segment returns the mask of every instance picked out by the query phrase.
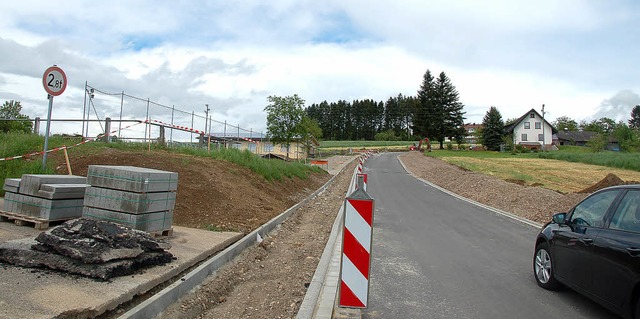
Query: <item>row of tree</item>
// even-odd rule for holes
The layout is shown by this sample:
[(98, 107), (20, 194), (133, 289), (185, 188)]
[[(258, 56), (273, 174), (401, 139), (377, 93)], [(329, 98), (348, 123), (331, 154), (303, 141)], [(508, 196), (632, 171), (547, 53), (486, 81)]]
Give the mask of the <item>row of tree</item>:
[(376, 140), (376, 135), (382, 132), (392, 132), (390, 139), (400, 139), (405, 140), (409, 138), (409, 124), (412, 118), (411, 110), (415, 108), (416, 98), (400, 95), (389, 98), (386, 102), (370, 100), (355, 100), (351, 103), (343, 100), (329, 103), (325, 101), (318, 104), (313, 104), (306, 108), (306, 113), (309, 117), (317, 122), (323, 133), (324, 140)]
[(327, 140), (349, 140), (400, 139), (407, 140), (412, 138), (419, 139), (427, 137), (442, 144), (446, 137), (462, 141), (465, 134), (463, 105), (459, 100), (459, 93), (447, 75), (442, 71), (436, 79), (427, 69), (416, 96), (405, 96), (400, 94), (396, 97), (390, 97), (386, 102), (370, 100), (356, 100), (351, 103), (343, 100), (330, 103), (326, 101), (318, 104), (313, 104), (306, 109), (307, 115), (317, 122)]

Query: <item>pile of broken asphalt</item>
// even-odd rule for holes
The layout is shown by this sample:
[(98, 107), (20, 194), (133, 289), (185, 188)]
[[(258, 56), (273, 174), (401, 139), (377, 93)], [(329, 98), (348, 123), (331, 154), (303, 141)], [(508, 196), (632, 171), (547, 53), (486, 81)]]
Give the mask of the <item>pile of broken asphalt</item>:
[(18, 266), (32, 268), (49, 268), (67, 273), (80, 275), (103, 280), (118, 276), (130, 275), (142, 268), (164, 264), (172, 261), (173, 255), (164, 249), (170, 249), (170, 245), (157, 240), (146, 233), (117, 224), (108, 222), (81, 218), (66, 222), (38, 235), (35, 239), (27, 238), (10, 241), (0, 244), (0, 262), (4, 262)]
[[(58, 270), (25, 268), (0, 261), (0, 318), (93, 318), (115, 308), (120, 305), (161, 285), (176, 279), (192, 266), (224, 249), (242, 237), (241, 233), (227, 232), (217, 232), (174, 226), (172, 236), (162, 238), (159, 244), (164, 245), (163, 241), (170, 243), (171, 247), (166, 249), (173, 255), (173, 261), (164, 264), (140, 269), (131, 275), (114, 277), (108, 280), (103, 280), (80, 275), (72, 275)], [(0, 244), (15, 240), (31, 239), (31, 243), (39, 243), (32, 239), (39, 236), (42, 232), (31, 227), (18, 226), (8, 222), (0, 222)], [(110, 258), (105, 255), (105, 260)]]

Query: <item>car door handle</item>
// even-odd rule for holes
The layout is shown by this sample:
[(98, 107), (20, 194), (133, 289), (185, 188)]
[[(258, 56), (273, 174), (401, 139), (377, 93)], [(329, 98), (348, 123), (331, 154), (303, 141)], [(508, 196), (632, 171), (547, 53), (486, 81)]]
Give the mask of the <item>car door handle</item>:
[(589, 238), (583, 238), (579, 239), (579, 241), (588, 246), (592, 245), (593, 243), (593, 239)]
[(640, 249), (638, 248), (633, 248), (629, 247), (628, 249), (627, 247), (627, 250), (630, 255), (635, 257), (636, 256), (640, 255)]

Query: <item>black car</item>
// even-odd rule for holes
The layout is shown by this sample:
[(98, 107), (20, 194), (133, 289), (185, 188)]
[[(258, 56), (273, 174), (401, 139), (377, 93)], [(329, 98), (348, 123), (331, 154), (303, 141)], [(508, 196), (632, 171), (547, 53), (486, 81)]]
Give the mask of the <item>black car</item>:
[(625, 318), (640, 318), (640, 185), (625, 185), (607, 188), (596, 192), (586, 198), (567, 213), (560, 213), (553, 215), (552, 220), (543, 227), (536, 240), (533, 262), (534, 276), (539, 286), (546, 289), (553, 290), (565, 285), (592, 299)]

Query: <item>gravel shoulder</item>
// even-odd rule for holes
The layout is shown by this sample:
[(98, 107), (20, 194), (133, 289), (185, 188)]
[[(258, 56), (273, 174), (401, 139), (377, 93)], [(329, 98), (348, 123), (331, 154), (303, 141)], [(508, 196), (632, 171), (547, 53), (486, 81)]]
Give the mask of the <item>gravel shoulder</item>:
[(457, 194), (481, 203), (540, 223), (544, 223), (550, 220), (552, 214), (559, 212), (566, 212), (589, 194), (573, 193), (563, 194), (545, 188), (524, 186), (508, 182), (498, 178), (462, 169), (438, 159), (425, 156), (418, 152), (409, 152), (399, 155), (399, 159), (404, 163), (405, 167), (415, 175)]
[[(344, 171), (337, 175), (332, 185), (300, 208), (289, 218), (259, 244), (246, 249), (242, 254), (219, 270), (216, 276), (204, 283), (195, 291), (164, 311), (160, 318), (294, 318), (300, 306), (326, 243), (334, 220), (344, 200), (351, 177), (351, 172), (355, 166), (355, 162), (348, 165)], [(348, 158), (343, 158), (343, 165)]]

